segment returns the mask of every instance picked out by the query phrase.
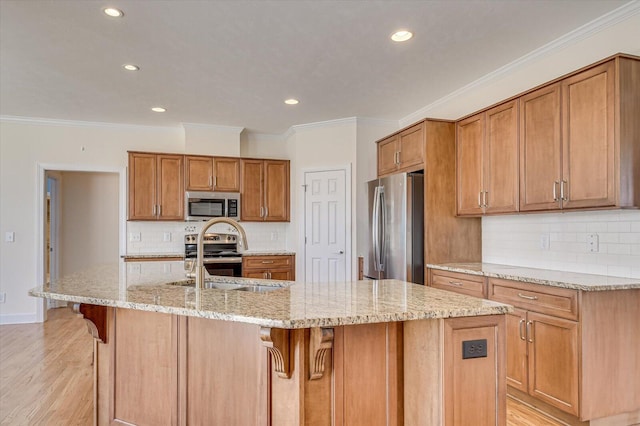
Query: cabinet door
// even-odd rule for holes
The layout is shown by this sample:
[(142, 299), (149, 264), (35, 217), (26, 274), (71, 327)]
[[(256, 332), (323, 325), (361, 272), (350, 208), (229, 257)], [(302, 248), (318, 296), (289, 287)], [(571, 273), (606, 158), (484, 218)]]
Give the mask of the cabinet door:
[(412, 171), (424, 168), (424, 161), (425, 139), (423, 122), (400, 133), (398, 137), (399, 155), (398, 153), (399, 170), (404, 171)]
[(213, 161), (212, 157), (202, 156), (185, 156), (185, 180), (186, 190), (193, 191), (213, 191)]
[(524, 392), (528, 392), (528, 383), (527, 376), (528, 372), (527, 357), (526, 324), (526, 311), (515, 308), (514, 312), (506, 315), (506, 336), (507, 348), (506, 352), (507, 376), (507, 384)]
[(378, 143), (377, 150), (378, 174), (379, 177), (395, 172), (397, 169), (398, 135), (395, 135)]
[(128, 174), (129, 215), (128, 220), (156, 220), (156, 193), (157, 183), (156, 172), (157, 160), (155, 154), (137, 153), (129, 153)]
[(245, 221), (263, 221), (264, 211), (263, 178), (263, 160), (242, 160), (241, 162), (241, 219)]
[(560, 209), (561, 151), (560, 110), (560, 84), (554, 84), (523, 96), (520, 101), (520, 211), (545, 210)]
[(578, 323), (576, 322), (536, 313), (528, 312), (528, 331), (527, 336), (528, 342), (529, 394), (544, 401), (553, 406), (573, 415), (578, 415), (578, 376), (579, 372), (578, 357)]
[(289, 221), (289, 201), (290, 197), (289, 172), (289, 162), (285, 160), (265, 160), (264, 165), (265, 177), (264, 175), (265, 211), (265, 221)]
[(571, 208), (615, 206), (614, 119), (615, 70), (613, 61), (611, 61), (562, 81), (563, 127), (563, 178), (565, 182), (563, 208)]
[(159, 212), (158, 219), (163, 220), (184, 220), (184, 191), (183, 168), (183, 155), (166, 155), (158, 154), (157, 159), (158, 177), (157, 188)]
[(259, 279), (267, 279), (268, 275), (267, 276), (267, 271), (243, 271), (242, 276), (246, 278)]
[(213, 161), (214, 175), (214, 190), (224, 192), (240, 192), (240, 158), (233, 158), (215, 157)]
[(457, 211), (458, 215), (479, 215), (483, 213), (481, 197), (481, 193), (483, 190), (482, 181), (482, 177), (484, 126), (485, 118), (484, 113), (467, 118), (457, 124), (456, 155)]
[(485, 213), (501, 213), (518, 211), (518, 193), (519, 187), (518, 182), (519, 178), (518, 169), (518, 101), (515, 100), (496, 107), (486, 112), (486, 126), (483, 153), (484, 157), (483, 178)]

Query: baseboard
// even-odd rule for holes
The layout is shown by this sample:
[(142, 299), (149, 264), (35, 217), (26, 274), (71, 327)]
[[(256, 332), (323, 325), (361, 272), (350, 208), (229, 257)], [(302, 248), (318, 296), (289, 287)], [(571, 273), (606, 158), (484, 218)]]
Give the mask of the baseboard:
[(37, 316), (34, 312), (34, 314), (0, 314), (0, 325), (19, 324), (34, 323), (38, 322), (37, 320)]

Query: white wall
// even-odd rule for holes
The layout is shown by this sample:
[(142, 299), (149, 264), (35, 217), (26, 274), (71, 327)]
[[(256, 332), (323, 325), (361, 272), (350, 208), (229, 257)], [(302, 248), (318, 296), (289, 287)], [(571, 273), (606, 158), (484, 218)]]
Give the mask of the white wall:
[(185, 146), (183, 152), (194, 154), (228, 156), (236, 157), (240, 156), (240, 134), (244, 128), (239, 127), (208, 125), (199, 124), (183, 123)]
[(62, 172), (60, 183), (60, 197), (61, 203), (59, 221), (59, 258), (60, 265), (59, 276), (64, 276), (98, 264), (118, 262), (119, 252), (119, 173), (73, 172)]

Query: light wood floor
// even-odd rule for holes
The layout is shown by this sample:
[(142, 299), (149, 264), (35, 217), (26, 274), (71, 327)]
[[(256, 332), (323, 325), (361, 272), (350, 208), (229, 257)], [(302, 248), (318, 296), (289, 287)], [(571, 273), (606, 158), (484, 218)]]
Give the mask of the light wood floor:
[[(49, 310), (49, 320), (43, 324), (7, 325), (0, 326), (0, 425), (91, 425), (93, 412), (92, 394), (93, 378), (92, 356), (93, 352), (93, 343), (83, 319), (66, 308)], [(507, 398), (507, 426), (561, 426), (561, 424), (538, 414), (526, 406)]]

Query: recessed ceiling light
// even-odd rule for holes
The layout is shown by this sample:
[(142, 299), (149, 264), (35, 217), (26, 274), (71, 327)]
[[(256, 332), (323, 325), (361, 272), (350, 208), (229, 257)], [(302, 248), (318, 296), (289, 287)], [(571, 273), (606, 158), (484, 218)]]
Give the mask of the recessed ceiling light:
[(130, 64), (126, 64), (122, 66), (125, 70), (132, 71), (138, 71), (140, 68), (136, 65)]
[(125, 14), (121, 10), (114, 8), (108, 7), (110, 8), (105, 8), (103, 11), (105, 14), (111, 17), (121, 17)]
[(162, 107), (152, 107), (151, 109), (152, 111), (161, 113), (162, 112), (166, 112), (166, 108)]
[(393, 41), (400, 42), (406, 41), (412, 38), (413, 34), (409, 31), (405, 30), (401, 30), (392, 34), (391, 38)]
[(299, 103), (300, 102), (296, 99), (291, 98), (284, 101), (285, 104), (290, 105), (295, 105)]

